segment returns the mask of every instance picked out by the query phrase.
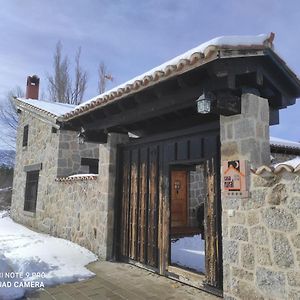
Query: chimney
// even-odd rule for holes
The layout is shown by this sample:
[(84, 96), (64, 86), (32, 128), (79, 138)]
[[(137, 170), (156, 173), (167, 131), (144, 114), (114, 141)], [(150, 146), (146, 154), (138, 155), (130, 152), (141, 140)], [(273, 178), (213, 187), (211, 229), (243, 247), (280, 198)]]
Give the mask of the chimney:
[(26, 95), (26, 99), (38, 99), (39, 93), (39, 82), (40, 80), (37, 75), (32, 75), (34, 76), (28, 76), (27, 79)]

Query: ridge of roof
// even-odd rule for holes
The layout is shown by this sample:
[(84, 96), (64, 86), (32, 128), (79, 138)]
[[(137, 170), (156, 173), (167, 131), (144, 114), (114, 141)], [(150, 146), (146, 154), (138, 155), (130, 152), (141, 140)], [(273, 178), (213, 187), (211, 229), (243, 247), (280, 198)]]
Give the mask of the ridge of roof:
[(187, 70), (198, 66), (202, 63), (207, 62), (213, 57), (213, 53), (220, 49), (260, 49), (273, 48), (274, 33), (262, 34), (254, 36), (223, 36), (212, 39), (152, 69), (122, 84), (79, 105), (73, 110), (64, 114), (58, 118), (62, 121), (66, 121), (74, 118), (79, 115), (84, 114), (110, 102), (117, 100), (125, 95), (139, 91), (153, 84), (171, 77), (173, 75), (182, 73)]

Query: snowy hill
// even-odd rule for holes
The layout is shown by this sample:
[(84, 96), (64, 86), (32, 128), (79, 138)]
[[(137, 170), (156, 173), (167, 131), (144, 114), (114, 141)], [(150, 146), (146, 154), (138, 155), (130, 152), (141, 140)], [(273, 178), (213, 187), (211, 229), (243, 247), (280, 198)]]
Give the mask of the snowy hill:
[(15, 151), (11, 150), (6, 150), (0, 149), (0, 166), (5, 166), (11, 168), (15, 167), (14, 166), (15, 156)]

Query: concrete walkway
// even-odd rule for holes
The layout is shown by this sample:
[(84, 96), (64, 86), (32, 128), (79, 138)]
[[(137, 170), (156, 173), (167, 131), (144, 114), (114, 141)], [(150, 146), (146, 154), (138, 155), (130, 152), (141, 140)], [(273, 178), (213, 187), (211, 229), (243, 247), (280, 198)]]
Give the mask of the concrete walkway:
[(110, 299), (117, 300), (121, 299), (136, 300), (148, 299), (155, 300), (172, 299), (184, 300), (195, 299), (199, 300), (202, 299), (219, 300), (220, 298), (158, 275), (142, 269), (123, 263), (101, 262), (89, 264), (88, 268), (97, 275), (93, 278), (88, 280), (70, 284), (66, 284), (44, 290), (31, 295), (26, 298), (29, 300), (33, 299), (54, 300), (65, 300)]

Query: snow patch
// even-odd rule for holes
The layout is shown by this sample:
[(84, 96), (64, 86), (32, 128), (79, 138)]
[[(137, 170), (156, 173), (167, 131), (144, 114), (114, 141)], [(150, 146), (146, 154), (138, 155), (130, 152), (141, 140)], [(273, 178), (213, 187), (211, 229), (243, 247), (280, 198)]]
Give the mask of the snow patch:
[(90, 173), (91, 174), (77, 174), (68, 176), (65, 178), (71, 178), (86, 177), (93, 177), (98, 176), (98, 174), (94, 174)]
[[(33, 287), (22, 287), (26, 283), (34, 283), (36, 287), (49, 286), (86, 279), (95, 275), (84, 266), (90, 263), (97, 260), (97, 256), (83, 247), (66, 240), (49, 236), (49, 235), (37, 233), (25, 227), (14, 222), (8, 215), (8, 211), (0, 211), (0, 274), (10, 273), (15, 274), (23, 274), (22, 278), (0, 278), (0, 283), (3, 286), (0, 289), (0, 299), (16, 299), (23, 296), (25, 293), (34, 289)], [(3, 287), (4, 280), (11, 283), (11, 288)]]
[(202, 239), (200, 234), (192, 237), (184, 237), (177, 240), (171, 241), (171, 263), (174, 264), (196, 270), (198, 272), (205, 273), (205, 241)]
[[(15, 283), (20, 282), (20, 279), (14, 278), (0, 278), (0, 285), (1, 283), (0, 292), (0, 299), (5, 300), (17, 299), (23, 297), (25, 291), (23, 288), (19, 288), (15, 287)], [(14, 273), (14, 271), (10, 263), (9, 259), (2, 254), (0, 254), (0, 274), (10, 274)]]

